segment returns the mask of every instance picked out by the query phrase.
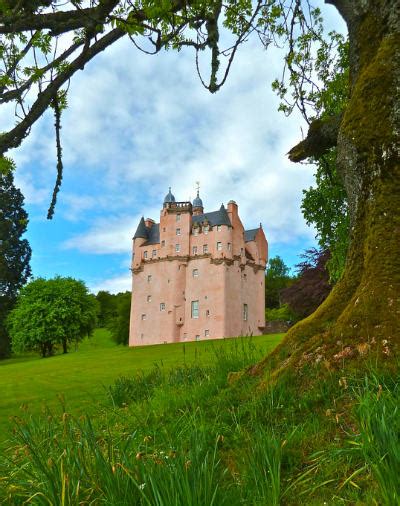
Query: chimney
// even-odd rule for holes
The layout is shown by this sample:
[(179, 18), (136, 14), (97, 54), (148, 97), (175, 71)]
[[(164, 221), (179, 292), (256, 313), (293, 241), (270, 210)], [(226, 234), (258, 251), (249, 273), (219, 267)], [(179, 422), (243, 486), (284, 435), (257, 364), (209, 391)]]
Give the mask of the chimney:
[(147, 228), (151, 228), (155, 223), (155, 221), (154, 220), (150, 218), (146, 218), (145, 223), (145, 224)]
[(233, 222), (232, 218), (234, 217), (232, 216), (238, 216), (238, 206), (236, 202), (232, 200), (230, 200), (227, 205), (227, 211), (231, 221), (231, 223)]

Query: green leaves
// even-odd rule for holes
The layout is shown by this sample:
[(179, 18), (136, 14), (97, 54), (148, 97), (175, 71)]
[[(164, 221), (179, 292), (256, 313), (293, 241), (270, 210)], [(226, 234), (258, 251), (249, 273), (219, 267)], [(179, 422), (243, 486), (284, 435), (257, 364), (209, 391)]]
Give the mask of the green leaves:
[(98, 306), (94, 296), (89, 294), (84, 282), (69, 278), (56, 277), (48, 280), (41, 278), (37, 278), (21, 290), (15, 309), (11, 312), (8, 320), (9, 330), (12, 340), (13, 351), (18, 352), (29, 350), (39, 351), (43, 357), (52, 355), (57, 346), (62, 346), (65, 353), (72, 342), (78, 343), (95, 328)]

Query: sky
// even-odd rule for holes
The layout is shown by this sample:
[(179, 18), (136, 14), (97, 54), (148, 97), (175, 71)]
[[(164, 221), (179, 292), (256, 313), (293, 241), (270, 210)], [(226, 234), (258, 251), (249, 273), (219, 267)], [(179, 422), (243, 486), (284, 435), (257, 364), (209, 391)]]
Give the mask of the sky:
[[(53, 116), (48, 112), (39, 120), (19, 149), (9, 152), (17, 165), (15, 183), (23, 192), (30, 221), (26, 235), (33, 250), (31, 264), (34, 277), (71, 276), (84, 281), (92, 292), (107, 290), (114, 293), (131, 289), (130, 262), (133, 236), (141, 216), (150, 217), (158, 222), (163, 200), (170, 185), (177, 202), (195, 198), (196, 181), (200, 181), (200, 193), (206, 212), (215, 210), (232, 199), (237, 202), (241, 219), (246, 229), (256, 228), (262, 223), (269, 245), (269, 258), (280, 255), (289, 267), (293, 267), (304, 250), (316, 244), (314, 230), (306, 225), (301, 213), (302, 190), (314, 184), (314, 166), (289, 162), (285, 153), (301, 140), (307, 129), (305, 123), (297, 113), (287, 118), (278, 110), (279, 100), (271, 89), (271, 82), (282, 72), (282, 53), (277, 49), (264, 50), (255, 38), (240, 48), (227, 81), (218, 93), (212, 95), (202, 85), (196, 73), (193, 51), (165, 52), (152, 56), (140, 53), (126, 37), (101, 54), (73, 78), (69, 90), (68, 109), (63, 113), (61, 134), (63, 149), (64, 177), (53, 220), (46, 219), (56, 173), (56, 160)], [(343, 24), (333, 7), (320, 5), (328, 27), (344, 32)], [(5, 110), (0, 115), (1, 130), (13, 121), (12, 112)]]

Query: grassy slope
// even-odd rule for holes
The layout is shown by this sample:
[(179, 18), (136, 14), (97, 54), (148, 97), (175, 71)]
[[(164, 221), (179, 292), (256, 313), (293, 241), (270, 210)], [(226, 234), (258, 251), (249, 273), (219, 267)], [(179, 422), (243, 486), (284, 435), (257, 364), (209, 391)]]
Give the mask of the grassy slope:
[[(0, 361), (0, 382), (1, 388), (0, 411), (0, 440), (5, 438), (10, 425), (10, 417), (20, 415), (21, 409), (28, 409), (32, 413), (38, 413), (45, 404), (51, 408), (60, 404), (59, 395), (64, 398), (70, 413), (95, 413), (98, 403), (105, 400), (105, 387), (113, 382), (118, 376), (125, 375), (132, 376), (137, 370), (147, 370), (158, 364), (168, 368), (178, 365), (197, 362), (205, 365), (213, 358), (213, 348), (218, 341), (208, 341), (134, 348), (129, 348), (115, 345), (105, 329), (97, 329), (93, 337), (80, 344), (78, 351), (45, 359), (30, 355)], [(253, 337), (255, 345), (260, 348), (260, 355), (272, 350), (282, 338), (282, 334)]]

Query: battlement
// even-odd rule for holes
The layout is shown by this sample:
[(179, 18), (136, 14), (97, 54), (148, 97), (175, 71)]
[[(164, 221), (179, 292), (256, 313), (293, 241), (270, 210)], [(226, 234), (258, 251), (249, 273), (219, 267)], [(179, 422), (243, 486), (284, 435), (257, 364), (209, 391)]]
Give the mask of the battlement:
[(191, 202), (187, 201), (184, 201), (180, 202), (165, 202), (163, 206), (164, 208), (168, 210), (168, 212), (173, 212), (171, 213), (178, 212), (187, 211), (192, 212), (192, 206)]

